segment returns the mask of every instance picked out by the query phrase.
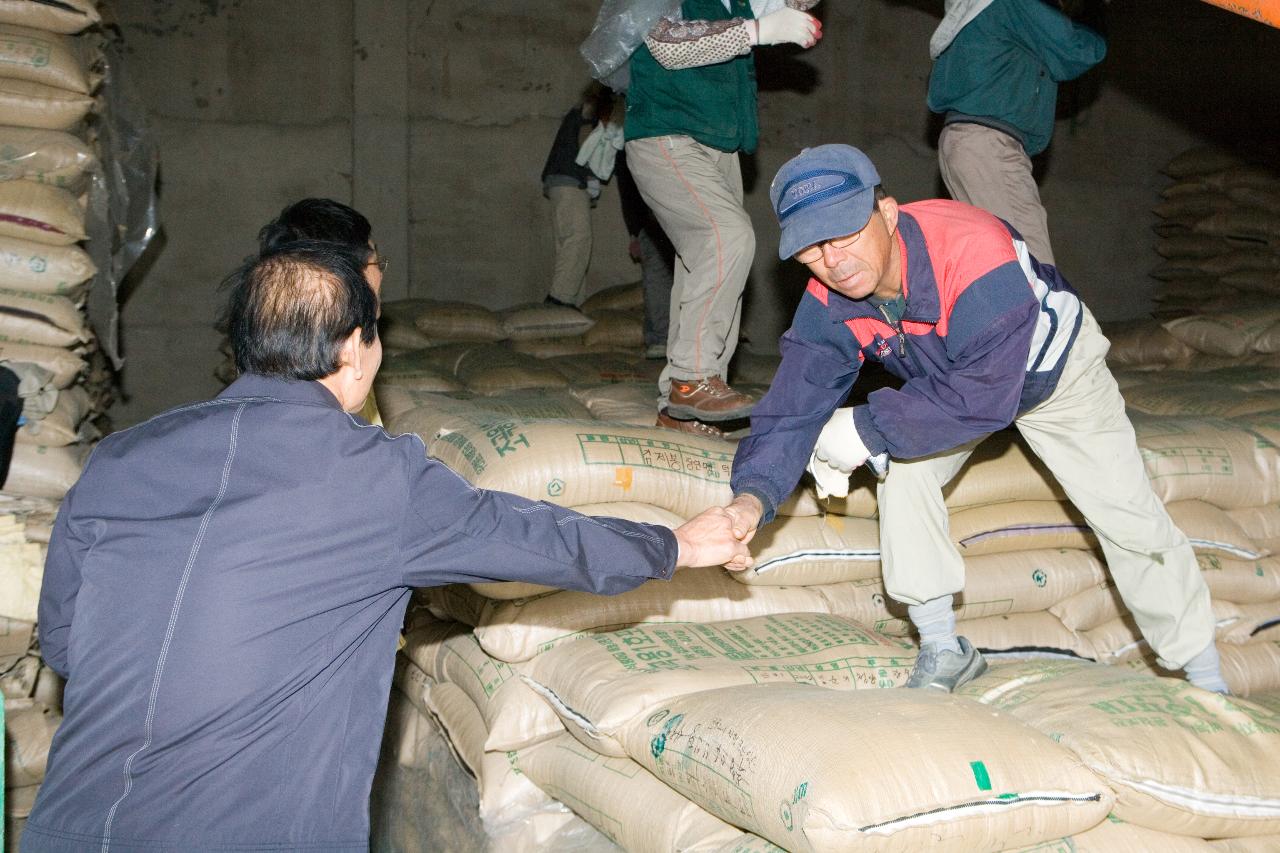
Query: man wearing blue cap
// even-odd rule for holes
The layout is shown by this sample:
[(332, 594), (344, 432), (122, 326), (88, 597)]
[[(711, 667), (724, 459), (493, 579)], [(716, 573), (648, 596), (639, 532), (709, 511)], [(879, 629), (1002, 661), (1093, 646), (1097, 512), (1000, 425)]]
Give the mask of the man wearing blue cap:
[[(1190, 682), (1224, 693), (1208, 593), (1190, 546), (1152, 490), (1119, 391), (1104, 361), (1109, 344), (1079, 297), (1053, 266), (1038, 262), (1014, 228), (985, 211), (954, 201), (930, 200), (900, 206), (882, 191), (876, 168), (862, 152), (845, 144), (809, 148), (783, 166), (771, 185), (771, 199), (782, 229), (779, 256), (804, 262), (813, 275), (790, 328), (781, 340), (782, 364), (769, 390), (752, 413), (751, 435), (739, 445), (732, 476), (734, 528), (748, 540), (760, 523), (770, 521), (808, 464), (821, 493), (846, 494), (852, 470), (884, 454), (878, 496), (884, 583), (891, 598), (906, 603), (922, 649), (907, 686), (952, 690), (986, 670), (981, 656), (956, 630), (952, 599), (964, 586), (964, 563), (949, 535), (942, 489), (984, 437), (1013, 423), (1088, 521), (1100, 541), (1117, 588), (1150, 645), (1168, 668), (1185, 668)], [(868, 357), (905, 381), (901, 388), (875, 390), (863, 406), (840, 407)]]

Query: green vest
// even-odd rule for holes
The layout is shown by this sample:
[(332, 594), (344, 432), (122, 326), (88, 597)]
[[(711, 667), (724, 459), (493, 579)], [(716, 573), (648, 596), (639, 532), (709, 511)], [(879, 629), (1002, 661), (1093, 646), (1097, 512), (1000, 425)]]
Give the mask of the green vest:
[[(725, 152), (754, 152), (758, 139), (756, 82), (753, 56), (749, 53), (717, 64), (678, 70), (667, 70), (658, 63), (643, 42), (632, 56), (630, 62), (631, 83), (627, 93), (625, 135), (628, 140), (670, 135), (687, 135), (700, 143)], [(722, 0), (684, 0), (680, 9), (685, 20), (725, 20), (733, 18), (754, 18), (748, 0), (731, 0), (732, 12), (727, 11)]]

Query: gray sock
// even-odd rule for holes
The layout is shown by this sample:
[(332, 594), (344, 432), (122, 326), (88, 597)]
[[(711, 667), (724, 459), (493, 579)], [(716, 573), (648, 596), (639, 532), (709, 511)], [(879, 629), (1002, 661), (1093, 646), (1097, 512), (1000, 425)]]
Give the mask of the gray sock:
[(1188, 681), (1199, 688), (1218, 693), (1229, 694), (1230, 690), (1221, 673), (1219, 653), (1214, 642), (1210, 642), (1209, 646), (1194, 657), (1185, 665), (1184, 670)]
[(932, 643), (938, 651), (960, 652), (960, 647), (957, 640), (955, 612), (952, 608), (953, 596), (949, 594), (931, 599), (920, 605), (908, 605), (908, 612), (911, 621), (919, 633), (921, 647)]

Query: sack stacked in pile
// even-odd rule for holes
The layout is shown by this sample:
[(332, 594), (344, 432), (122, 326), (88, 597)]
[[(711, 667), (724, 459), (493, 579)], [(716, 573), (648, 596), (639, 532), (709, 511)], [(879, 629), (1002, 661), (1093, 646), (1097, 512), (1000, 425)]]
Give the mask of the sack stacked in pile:
[[(486, 816), (499, 823), (540, 808), (525, 782), (564, 803), (628, 849), (677, 844), (683, 849), (722, 849), (770, 843), (790, 849), (918, 849), (926, 837), (946, 850), (1003, 844), (1017, 850), (1061, 838), (1081, 846), (1147, 842), (1178, 850), (1198, 848), (1132, 816), (1106, 821), (1114, 787), (1046, 733), (954, 699), (944, 701), (884, 688), (903, 684), (915, 657), (904, 614), (883, 595), (874, 502), (866, 489), (822, 515), (811, 495), (798, 495), (752, 545), (758, 564), (749, 574), (694, 569), (610, 598), (525, 584), (497, 583), (423, 590), (414, 598), (440, 620), (410, 632), (405, 653), (423, 675), (425, 696), (455, 740), (468, 739)], [(606, 515), (672, 526), (708, 506), (727, 501), (733, 443), (583, 419), (569, 392), (459, 398), (405, 390), (385, 399), (389, 425), (421, 434), (430, 452), (475, 483)], [(991, 438), (947, 491), (957, 539), (970, 573), (960, 602), (961, 629), (987, 648), (1068, 651), (1088, 658), (1141, 640), (1125, 624), (1085, 527), (1025, 448), (1006, 434)], [(1158, 488), (1203, 555), (1220, 610), (1238, 620), (1242, 602), (1264, 601), (1269, 567), (1260, 548), (1213, 500), (1251, 507), (1268, 502), (1271, 450), (1232, 446), (1235, 484), (1178, 462), (1180, 443), (1156, 441), (1163, 433), (1140, 432)], [(882, 768), (893, 756), (865, 755), (868, 742), (939, 759), (918, 774), (889, 789)], [(1093, 621), (1070, 629), (1054, 611), (1073, 616), (1070, 604), (1093, 607)], [(901, 731), (866, 733), (867, 720), (910, 721)], [(1255, 831), (1235, 824), (1213, 828), (1223, 836)], [(982, 745), (967, 743), (958, 733), (976, 733)], [(797, 733), (820, 732), (811, 746)], [(1263, 482), (1242, 479), (1249, 466)]]
[(1250, 297), (1262, 297), (1274, 307), (1280, 292), (1280, 175), (1269, 169), (1248, 163), (1219, 150), (1202, 148), (1190, 150), (1174, 158), (1163, 171), (1175, 181), (1162, 191), (1163, 200), (1153, 208), (1160, 221), (1154, 228), (1159, 236), (1157, 251), (1165, 260), (1152, 272), (1163, 284), (1157, 297), (1163, 310), (1199, 313), (1207, 302), (1228, 305), (1235, 301), (1251, 302)]
[(97, 269), (79, 243), (85, 239), (86, 189), (98, 162), (84, 126), (101, 73), (92, 35), (74, 35), (100, 19), (90, 0), (74, 0), (61, 4), (8, 3), (0, 5), (0, 363), (20, 375), (24, 425), (19, 433), (4, 493), (25, 496), (59, 499), (76, 479), (96, 430), (86, 422), (106, 404), (97, 388), (85, 388), (94, 339), (82, 310), (86, 288)]
[(80, 34), (101, 20), (92, 0), (66, 0), (60, 3), (0, 2), (0, 364), (17, 374), (23, 410), (7, 478), (0, 488), (0, 686), (6, 705), (5, 815), (15, 843), (43, 776), (50, 740), (60, 718), (61, 684), (55, 673), (42, 666), (34, 643), (36, 610), (47, 542), (57, 502), (77, 479), (91, 445), (99, 434), (91, 421), (110, 405), (110, 375), (82, 310), (88, 286), (98, 270), (80, 243), (86, 239), (86, 194), (98, 161), (86, 122), (100, 78), (100, 64), (93, 34)]

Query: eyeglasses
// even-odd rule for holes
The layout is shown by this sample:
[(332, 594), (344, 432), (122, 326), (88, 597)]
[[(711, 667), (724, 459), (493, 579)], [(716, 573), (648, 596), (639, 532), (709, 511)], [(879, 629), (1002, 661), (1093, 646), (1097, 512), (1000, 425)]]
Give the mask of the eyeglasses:
[(381, 272), (385, 274), (389, 264), (389, 259), (376, 258), (368, 262), (365, 266), (377, 266)]
[(842, 249), (847, 248), (857, 242), (863, 232), (861, 230), (853, 234), (824, 241), (801, 250), (792, 257), (797, 261), (806, 264), (814, 263), (822, 259), (824, 245), (836, 249)]

